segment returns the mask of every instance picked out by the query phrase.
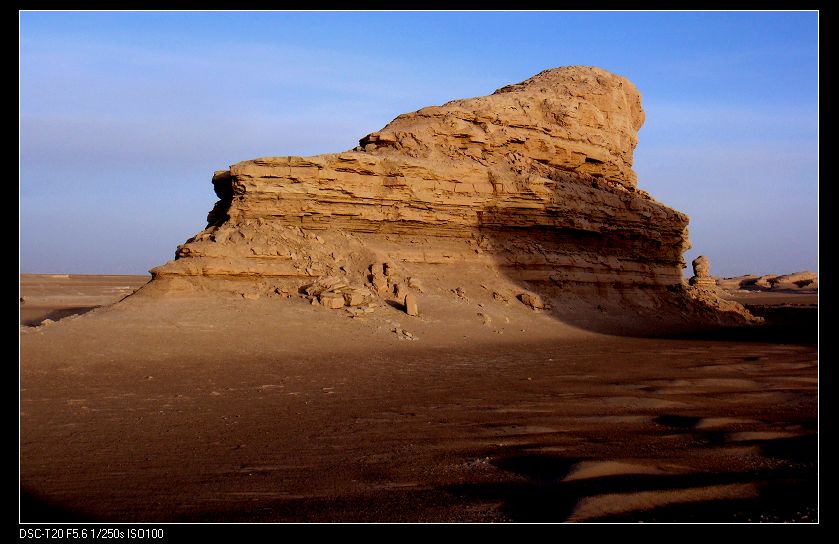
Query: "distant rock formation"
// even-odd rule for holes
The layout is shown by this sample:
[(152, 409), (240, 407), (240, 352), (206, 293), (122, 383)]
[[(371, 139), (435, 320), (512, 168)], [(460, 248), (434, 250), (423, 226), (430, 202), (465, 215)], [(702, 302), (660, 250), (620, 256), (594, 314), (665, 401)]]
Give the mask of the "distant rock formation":
[[(650, 300), (687, 296), (689, 290), (682, 284), (683, 252), (688, 249), (687, 216), (658, 202), (637, 187), (631, 160), (645, 116), (638, 91), (629, 80), (596, 67), (572, 66), (544, 71), (521, 83), (507, 86), (488, 96), (457, 100), (399, 116), (383, 129), (363, 137), (353, 151), (309, 157), (266, 157), (238, 163), (212, 176), (219, 200), (208, 216), (208, 226), (177, 249), (175, 260), (153, 269), (150, 289), (237, 289), (246, 284), (269, 293), (284, 284), (311, 284), (323, 276), (342, 277), (347, 286), (367, 285), (375, 296), (390, 295), (394, 280), (375, 263), (390, 263), (397, 276), (420, 278), (433, 267), (435, 277), (456, 276), (460, 266), (488, 266), (511, 281), (549, 297), (558, 292), (596, 298), (609, 293), (630, 304), (633, 294), (643, 290), (643, 306), (650, 307)], [(337, 306), (340, 301), (329, 294), (326, 303)]]
[(747, 275), (722, 279), (718, 280), (718, 285), (726, 290), (777, 291), (818, 292), (818, 273), (806, 271), (783, 275)]
[(692, 261), (692, 267), (695, 274), (689, 280), (689, 284), (697, 287), (712, 290), (716, 288), (716, 280), (710, 274), (710, 262), (708, 258), (704, 256), (700, 256)]

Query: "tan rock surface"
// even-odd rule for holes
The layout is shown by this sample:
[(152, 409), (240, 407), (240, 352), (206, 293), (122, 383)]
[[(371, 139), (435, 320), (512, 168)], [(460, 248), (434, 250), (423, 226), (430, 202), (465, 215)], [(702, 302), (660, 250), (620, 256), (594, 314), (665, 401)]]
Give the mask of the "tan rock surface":
[(410, 316), (418, 316), (419, 314), (416, 296), (411, 293), (407, 293), (404, 298), (404, 304), (406, 313)]
[(321, 305), (327, 308), (335, 309), (339, 309), (345, 307), (345, 300), (343, 295), (339, 293), (329, 292), (324, 292), (317, 297)]
[(522, 293), (519, 297), (522, 303), (534, 310), (545, 309), (545, 305), (541, 298), (537, 295), (530, 293)]
[(710, 262), (708, 258), (704, 256), (700, 256), (692, 261), (692, 266), (694, 274), (689, 280), (690, 285), (708, 290), (712, 290), (716, 289), (716, 280), (710, 274)]
[(694, 277), (705, 278), (710, 277), (710, 262), (708, 258), (701, 255), (692, 261), (692, 266), (694, 273)]
[(634, 85), (625, 78), (595, 67), (571, 66), (544, 71), (521, 83), (504, 87), (489, 96), (452, 101), (440, 106), (426, 107), (416, 112), (400, 115), (380, 131), (368, 135), (360, 141), (360, 148), (382, 156), (461, 161), (489, 168), (504, 178), (511, 172), (551, 174), (551, 169), (594, 175), (628, 187), (635, 186), (636, 177), (632, 169), (632, 155), (637, 142), (637, 133), (645, 118), (640, 95)]

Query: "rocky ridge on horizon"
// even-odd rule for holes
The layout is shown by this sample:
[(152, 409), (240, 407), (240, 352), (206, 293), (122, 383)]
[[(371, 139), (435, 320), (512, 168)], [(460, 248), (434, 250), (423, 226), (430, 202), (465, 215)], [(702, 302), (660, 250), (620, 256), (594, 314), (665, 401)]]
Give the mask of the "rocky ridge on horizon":
[(789, 291), (798, 292), (807, 291), (818, 292), (818, 273), (810, 271), (801, 271), (789, 274), (745, 275), (733, 277), (721, 278), (716, 279), (717, 285), (728, 290), (765, 291)]

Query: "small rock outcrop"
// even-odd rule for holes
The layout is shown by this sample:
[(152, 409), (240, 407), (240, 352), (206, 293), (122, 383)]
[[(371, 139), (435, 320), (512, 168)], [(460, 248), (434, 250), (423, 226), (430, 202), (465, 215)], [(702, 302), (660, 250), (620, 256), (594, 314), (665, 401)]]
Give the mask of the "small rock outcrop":
[(545, 305), (542, 299), (538, 295), (531, 293), (521, 293), (518, 298), (521, 302), (527, 306), (534, 310), (538, 310), (545, 309)]
[(412, 293), (407, 293), (404, 298), (404, 304), (407, 315), (412, 316), (418, 316), (419, 314), (416, 298)]
[(317, 300), (322, 306), (333, 309), (343, 308), (344, 306), (353, 307), (358, 307), (368, 304), (371, 300), (371, 293), (364, 288), (348, 285), (346, 281), (340, 277), (326, 276), (319, 279), (315, 282), (303, 288), (303, 291), (312, 301)]
[(691, 262), (694, 274), (689, 280), (690, 285), (705, 289), (712, 290), (716, 288), (716, 279), (710, 275), (710, 262), (708, 258), (704, 256), (699, 256)]

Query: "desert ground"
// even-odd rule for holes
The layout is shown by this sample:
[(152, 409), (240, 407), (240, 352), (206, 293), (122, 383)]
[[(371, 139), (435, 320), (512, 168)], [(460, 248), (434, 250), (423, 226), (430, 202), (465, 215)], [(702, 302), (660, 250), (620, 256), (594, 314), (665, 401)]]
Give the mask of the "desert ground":
[(726, 333), (660, 338), (606, 335), (584, 318), (572, 324), (514, 302), (502, 304), (471, 281), (456, 298), (431, 285), (420, 299), (420, 316), (410, 317), (394, 304), (357, 316), (311, 304), (304, 297), (248, 299), (231, 295), (132, 296), (112, 306), (150, 278), (142, 276), (21, 276), (20, 443), (21, 521), (433, 522), (694, 521), (698, 522), (817, 521), (817, 298), (814, 294), (739, 292), (728, 293), (768, 319), (766, 325)]
[(138, 288), (149, 281), (149, 276), (111, 275), (80, 275), (58, 274), (47, 275), (21, 274), (20, 279), (21, 298), (20, 313), (20, 325), (25, 326), (42, 324), (45, 320), (56, 321), (64, 317), (82, 314), (97, 307), (114, 303), (133, 292)]

